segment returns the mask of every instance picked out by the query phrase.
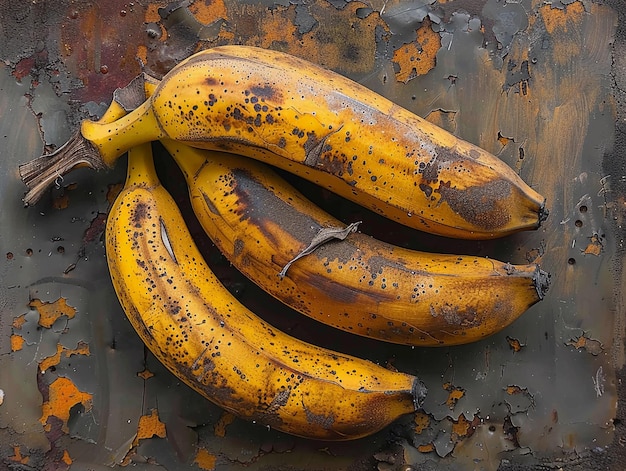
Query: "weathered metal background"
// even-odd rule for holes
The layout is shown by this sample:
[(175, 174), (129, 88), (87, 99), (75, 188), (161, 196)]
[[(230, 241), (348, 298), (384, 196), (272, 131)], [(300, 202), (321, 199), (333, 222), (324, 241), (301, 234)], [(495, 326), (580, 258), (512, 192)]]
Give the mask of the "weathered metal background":
[[(133, 465), (134, 469), (307, 469), (394, 470), (429, 469), (613, 469), (623, 459), (626, 439), (621, 400), (624, 357), (624, 226), (626, 199), (626, 8), (620, 1), (562, 0), (319, 0), (230, 0), (102, 2), (0, 0), (0, 383), (0, 469), (94, 470)], [(115, 88), (126, 85), (143, 68), (157, 77), (198, 49), (228, 42), (285, 50), (347, 75), (456, 134), (500, 156), (547, 199), (551, 215), (540, 231), (488, 242), (448, 241), (391, 224), (304, 182), (295, 181), (313, 199), (344, 220), (363, 219), (361, 230), (396, 244), (424, 250), (479, 254), (517, 263), (536, 260), (553, 275), (550, 294), (505, 331), (479, 343), (452, 348), (414, 349), (369, 341), (321, 326), (263, 296), (221, 258), (189, 215), (183, 184), (170, 160), (159, 155), (159, 168), (190, 218), (189, 223), (213, 268), (241, 300), (275, 325), (301, 338), (419, 375), (430, 389), (424, 409), (370, 438), (341, 444), (306, 441), (233, 418), (182, 385), (146, 351), (118, 305), (107, 272), (102, 236), (112, 192), (124, 177), (124, 164), (109, 173), (74, 171), (38, 206), (24, 210), (17, 166), (66, 141), (81, 119), (99, 117)]]

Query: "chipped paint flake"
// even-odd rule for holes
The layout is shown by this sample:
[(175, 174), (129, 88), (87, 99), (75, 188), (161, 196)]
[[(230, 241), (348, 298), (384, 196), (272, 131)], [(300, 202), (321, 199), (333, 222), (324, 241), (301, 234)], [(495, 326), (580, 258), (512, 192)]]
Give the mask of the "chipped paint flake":
[(602, 252), (604, 247), (602, 241), (598, 235), (594, 233), (594, 235), (590, 237), (590, 241), (587, 246), (583, 251), (584, 255), (589, 255), (599, 256)]
[(70, 415), (71, 408), (78, 404), (82, 404), (86, 411), (91, 410), (92, 404), (92, 394), (80, 391), (70, 379), (63, 377), (59, 377), (49, 385), (49, 400), (44, 402), (42, 406), (42, 415), (39, 421), (43, 424), (46, 431), (50, 431), (50, 426), (47, 422), (49, 417), (54, 416), (62, 420), (63, 424), (61, 429), (66, 433), (70, 433), (67, 425)]
[(137, 376), (145, 380), (146, 380), (154, 376), (154, 373), (153, 373), (146, 368), (142, 371), (137, 373)]
[(420, 434), (429, 427), (431, 421), (429, 416), (423, 412), (418, 412), (415, 414), (414, 421), (415, 425), (414, 430), (416, 434)]
[(39, 325), (45, 328), (51, 328), (54, 323), (62, 316), (66, 316), (68, 319), (72, 319), (75, 315), (76, 309), (68, 305), (64, 298), (60, 298), (53, 302), (43, 302), (38, 299), (33, 299), (29, 304), (30, 308), (35, 308), (39, 313), (40, 316), (39, 321)]
[(24, 337), (18, 334), (12, 334), (10, 338), (11, 350), (13, 352), (19, 351), (23, 348), (25, 341)]
[(166, 438), (166, 431), (165, 424), (160, 420), (157, 409), (152, 409), (149, 415), (142, 415), (139, 419), (137, 434), (134, 445), (138, 444), (138, 440), (151, 438), (154, 436), (161, 438)]
[(443, 386), (444, 390), (448, 391), (448, 396), (445, 403), (450, 409), (454, 408), (459, 400), (465, 395), (465, 390), (462, 388), (454, 386), (450, 383), (444, 383)]
[(55, 354), (45, 358), (40, 362), (39, 366), (42, 373), (45, 373), (50, 367), (58, 365), (60, 363), (62, 355), (68, 358), (73, 355), (90, 355), (89, 345), (84, 342), (78, 342), (77, 349), (69, 349), (60, 344), (57, 344), (57, 349)]
[(567, 346), (571, 346), (579, 350), (584, 350), (592, 355), (596, 356), (600, 354), (604, 349), (603, 344), (598, 340), (591, 338), (584, 332), (581, 336), (570, 339), (569, 341), (565, 343)]
[(473, 421), (469, 421), (464, 414), (461, 414), (457, 421), (452, 421), (452, 430), (451, 439), (453, 442), (457, 442), (462, 439), (468, 436), (472, 433), (474, 425), (473, 426)]
[(73, 462), (73, 460), (70, 455), (68, 451), (69, 450), (64, 450), (63, 453), (61, 460), (67, 465), (70, 466)]
[(525, 347), (526, 345), (521, 343), (519, 339), (507, 336), (506, 339), (509, 346), (514, 352), (518, 352), (522, 350), (521, 349)]
[(24, 324), (26, 321), (26, 314), (21, 314), (23, 315), (18, 316), (13, 319), (12, 326), (13, 329), (21, 329)]
[(226, 20), (228, 18), (226, 6), (223, 0), (211, 0), (203, 2), (194, 2), (189, 6), (189, 10), (200, 23), (207, 25), (217, 20), (222, 19)]
[(213, 471), (216, 466), (216, 456), (203, 448), (199, 448), (197, 452), (196, 456), (194, 460), (194, 464), (197, 464), (199, 468), (208, 471)]
[(435, 67), (437, 51), (441, 48), (441, 38), (439, 34), (432, 29), (430, 20), (427, 17), (417, 31), (416, 41), (403, 45), (394, 52), (392, 61), (399, 66), (399, 70), (396, 74), (396, 80), (405, 83), (418, 76), (426, 74)]

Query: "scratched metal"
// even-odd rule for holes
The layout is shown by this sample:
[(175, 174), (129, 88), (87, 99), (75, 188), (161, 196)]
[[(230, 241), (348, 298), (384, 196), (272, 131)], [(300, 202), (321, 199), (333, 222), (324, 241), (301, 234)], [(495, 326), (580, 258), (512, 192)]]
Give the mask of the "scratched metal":
[[(624, 255), (626, 168), (623, 137), (626, 41), (624, 9), (620, 2), (516, 0), (304, 1), (121, 2), (79, 4), (69, 1), (48, 3), (0, 1), (0, 362), (0, 466), (40, 468), (51, 462), (59, 469), (106, 469), (123, 463), (142, 470), (209, 469), (444, 469), (534, 469), (567, 464), (574, 469), (594, 469), (624, 455), (616, 441), (625, 437), (617, 405), (623, 361), (624, 299), (619, 297)], [(23, 209), (17, 165), (66, 140), (82, 118), (99, 116), (115, 88), (124, 85), (144, 67), (158, 77), (196, 49), (229, 42), (280, 48), (331, 67), (502, 158), (549, 200), (550, 216), (541, 230), (487, 243), (449, 240), (408, 231), (302, 182), (297, 183), (314, 200), (345, 221), (363, 220), (360, 230), (397, 244), (424, 250), (485, 255), (517, 263), (537, 260), (553, 277), (548, 296), (500, 334), (472, 345), (435, 349), (413, 349), (352, 337), (284, 309), (235, 272), (205, 239), (193, 217), (188, 221), (213, 269), (243, 302), (277, 326), (298, 337), (419, 375), (430, 390), (421, 416), (406, 417), (374, 436), (346, 444), (310, 442), (232, 418), (183, 385), (147, 352), (121, 312), (108, 278), (101, 232), (109, 185), (123, 181), (123, 163), (113, 171), (99, 174), (83, 170), (70, 174), (35, 208)], [(72, 406), (65, 433), (54, 419), (46, 430), (40, 420), (48, 388), (59, 378), (69, 378), (78, 390), (92, 395), (90, 407)], [(424, 75), (408, 74), (406, 82), (395, 79), (405, 65), (392, 62), (394, 51), (423, 37), (425, 24), (439, 41), (433, 68)], [(30, 300), (55, 301), (61, 297), (77, 311), (74, 318), (61, 317), (49, 328), (42, 328)], [(159, 154), (157, 165), (186, 212), (185, 188), (170, 160)], [(140, 417), (155, 411), (166, 427), (166, 436), (136, 439)], [(39, 364), (62, 347), (75, 350), (81, 341), (89, 345), (89, 355), (62, 356), (55, 366), (39, 373)], [(11, 334), (23, 337), (22, 349), (11, 351)], [(19, 330), (12, 323), (24, 314)]]

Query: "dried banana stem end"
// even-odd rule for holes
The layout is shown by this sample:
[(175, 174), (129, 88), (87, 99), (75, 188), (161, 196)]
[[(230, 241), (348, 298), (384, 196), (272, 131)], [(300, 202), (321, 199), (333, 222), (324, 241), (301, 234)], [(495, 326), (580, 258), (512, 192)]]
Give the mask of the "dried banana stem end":
[(56, 184), (57, 186), (63, 181), (63, 176), (75, 168), (85, 166), (98, 170), (106, 168), (94, 146), (77, 131), (65, 144), (52, 153), (41, 156), (19, 166), (20, 177), (29, 190), (23, 198), (24, 206), (34, 205), (42, 196), (47, 189)]
[(538, 300), (542, 300), (548, 291), (550, 287), (551, 279), (551, 275), (547, 272), (537, 267), (537, 268), (533, 277), (533, 282), (538, 295)]

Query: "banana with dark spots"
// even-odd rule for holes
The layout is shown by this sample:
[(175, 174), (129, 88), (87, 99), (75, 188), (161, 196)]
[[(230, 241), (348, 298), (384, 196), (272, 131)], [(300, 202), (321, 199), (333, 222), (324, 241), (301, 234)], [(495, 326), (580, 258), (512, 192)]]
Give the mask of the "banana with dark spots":
[[(345, 225), (315, 205), (266, 165), (241, 156), (192, 148), (173, 141), (162, 141), (185, 174), (195, 215), (211, 239), (232, 264), (264, 290), (294, 309), (328, 325), (353, 333), (390, 342), (418, 346), (447, 346), (479, 341), (507, 327), (531, 306), (543, 298), (549, 284), (549, 276), (535, 264), (515, 265), (482, 257), (423, 253), (393, 246), (352, 230), (341, 230)], [(342, 237), (331, 235), (309, 255), (298, 257), (319, 235), (330, 230), (340, 233)]]
[(174, 201), (158, 181), (153, 164), (150, 143), (129, 150), (127, 181), (109, 212), (106, 230), (107, 259), (114, 288), (128, 319), (152, 353), (176, 376), (208, 399), (236, 415), (298, 436), (326, 440), (349, 440), (375, 433), (401, 416), (412, 412), (421, 406), (426, 393), (424, 385), (414, 376), (386, 369), (371, 362), (315, 346), (289, 336), (266, 323), (241, 304), (219, 281), (206, 264), (195, 244)]
[(23, 201), (31, 205), (54, 180), (76, 166), (87, 165), (96, 168), (111, 167), (126, 150), (139, 143), (165, 138), (179, 141), (195, 147), (232, 152), (263, 161), (298, 175), (391, 219), (408, 226), (443, 236), (476, 239), (501, 237), (522, 230), (536, 229), (547, 215), (544, 198), (531, 188), (510, 168), (494, 155), (456, 137), (346, 77), (285, 53), (246, 46), (219, 46), (193, 55), (166, 74), (150, 99), (123, 119), (110, 124), (83, 122), (80, 133), (52, 155), (41, 157), (21, 166), (22, 178), (30, 189)]

